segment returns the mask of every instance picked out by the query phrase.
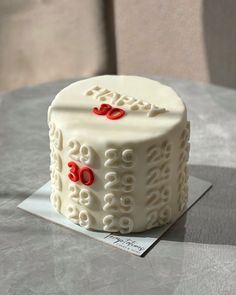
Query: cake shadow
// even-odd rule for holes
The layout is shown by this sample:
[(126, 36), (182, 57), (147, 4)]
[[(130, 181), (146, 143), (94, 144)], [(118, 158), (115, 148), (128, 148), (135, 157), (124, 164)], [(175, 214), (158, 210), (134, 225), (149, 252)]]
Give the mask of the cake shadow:
[(236, 223), (236, 204), (235, 191), (236, 169), (223, 167), (199, 165), (189, 165), (190, 169), (190, 174), (213, 183), (213, 188), (206, 192), (203, 197), (198, 200), (181, 218), (177, 220), (175, 224), (163, 235), (161, 239), (164, 240), (182, 242), (189, 242), (207, 244), (236, 245), (236, 233), (233, 229)]
[[(187, 209), (185, 213), (174, 222), (166, 231), (147, 251), (143, 253), (142, 257), (146, 256), (158, 243), (161, 240), (175, 242), (185, 242), (207, 244), (232, 245), (236, 245), (236, 233), (234, 230), (236, 222), (236, 208), (235, 189), (236, 169), (222, 167), (199, 165), (189, 165), (191, 175), (208, 181), (213, 184), (212, 188), (207, 190), (197, 201), (193, 206)], [(159, 236), (159, 228), (155, 228), (148, 231), (136, 234), (136, 236), (143, 237), (150, 237), (154, 238)], [(135, 234), (131, 234), (130, 236), (135, 236)]]

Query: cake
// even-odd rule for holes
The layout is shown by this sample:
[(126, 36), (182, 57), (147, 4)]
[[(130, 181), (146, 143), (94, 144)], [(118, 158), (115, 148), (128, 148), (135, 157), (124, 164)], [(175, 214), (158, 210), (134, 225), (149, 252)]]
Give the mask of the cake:
[(188, 165), (190, 125), (187, 119), (187, 113), (185, 105), (173, 89), (158, 82), (143, 77), (106, 75), (94, 77), (76, 82), (61, 90), (56, 96), (48, 110), (49, 135), (51, 152), (50, 157), (51, 185), (52, 189), (51, 202), (54, 208), (71, 221), (87, 229), (111, 232), (117, 232), (124, 234), (143, 231), (170, 223), (178, 217), (186, 206), (188, 195)]

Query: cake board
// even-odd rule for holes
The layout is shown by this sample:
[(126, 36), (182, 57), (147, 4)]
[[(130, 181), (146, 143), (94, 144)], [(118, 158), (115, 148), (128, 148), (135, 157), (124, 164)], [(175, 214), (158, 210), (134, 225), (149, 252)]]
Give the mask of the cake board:
[(138, 256), (144, 256), (149, 250), (176, 221), (200, 199), (212, 186), (210, 182), (191, 176), (189, 178), (189, 195), (187, 205), (185, 209), (178, 218), (171, 223), (164, 226), (140, 233), (135, 233), (124, 235), (113, 233), (94, 231), (88, 230), (78, 225), (71, 222), (53, 208), (50, 202), (50, 196), (51, 190), (50, 181), (45, 184), (22, 202), (18, 206), (18, 208), (47, 220), (83, 234), (100, 241), (131, 253)]

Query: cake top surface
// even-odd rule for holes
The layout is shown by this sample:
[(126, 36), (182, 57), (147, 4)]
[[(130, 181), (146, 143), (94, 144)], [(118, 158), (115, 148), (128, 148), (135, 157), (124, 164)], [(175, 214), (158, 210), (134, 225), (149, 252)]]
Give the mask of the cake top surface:
[[(85, 139), (105, 140), (115, 142), (146, 140), (164, 135), (186, 119), (186, 108), (180, 97), (176, 93), (173, 89), (158, 82), (150, 79), (136, 76), (124, 76), (106, 75), (104, 76), (99, 76), (79, 81), (70, 85), (59, 92), (51, 104), (51, 110), (53, 118), (61, 128), (67, 130), (76, 136)], [(125, 111), (125, 115), (115, 120), (109, 119), (107, 115), (99, 115), (93, 112), (93, 108), (97, 107), (98, 112), (102, 104), (108, 104), (113, 108), (118, 108)], [(116, 116), (117, 111), (112, 114)]]

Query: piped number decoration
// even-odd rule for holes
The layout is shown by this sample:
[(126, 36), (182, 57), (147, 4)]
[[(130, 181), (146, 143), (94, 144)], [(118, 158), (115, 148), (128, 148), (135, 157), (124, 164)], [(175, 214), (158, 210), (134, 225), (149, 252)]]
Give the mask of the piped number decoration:
[(113, 108), (111, 105), (107, 104), (101, 104), (100, 108), (95, 107), (92, 109), (93, 113), (98, 114), (96, 115), (101, 115), (105, 116), (105, 114), (107, 118), (111, 120), (116, 120), (121, 118), (125, 115), (125, 111), (123, 109), (119, 108)]
[(68, 175), (69, 179), (74, 182), (76, 182), (80, 180), (83, 184), (89, 186), (93, 184), (94, 180), (94, 174), (92, 170), (87, 166), (85, 166), (80, 169), (78, 165), (74, 162), (72, 161), (68, 163), (68, 167), (71, 167), (70, 172)]

